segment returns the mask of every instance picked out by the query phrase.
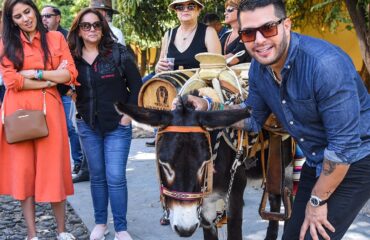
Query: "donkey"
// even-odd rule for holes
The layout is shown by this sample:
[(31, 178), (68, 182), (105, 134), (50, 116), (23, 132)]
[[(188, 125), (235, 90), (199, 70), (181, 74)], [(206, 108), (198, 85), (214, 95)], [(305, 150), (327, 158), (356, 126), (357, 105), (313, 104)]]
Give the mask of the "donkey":
[[(187, 103), (186, 98), (172, 111), (148, 109), (121, 103), (116, 104), (117, 111), (128, 115), (138, 122), (160, 128), (156, 145), (158, 171), (161, 181), (161, 192), (165, 195), (163, 204), (170, 210), (170, 221), (172, 229), (181, 237), (190, 237), (199, 226), (203, 227), (204, 240), (218, 240), (217, 228), (214, 222), (217, 217), (216, 210), (216, 200), (225, 199), (228, 194), (232, 166), (234, 162), (235, 152), (222, 139), (219, 147), (217, 157), (211, 166), (211, 174), (214, 180), (210, 182), (209, 165), (211, 157), (211, 150), (215, 141), (210, 142), (209, 133), (203, 129), (225, 128), (238, 121), (250, 117), (250, 111), (246, 109), (202, 112), (194, 110), (193, 106)], [(244, 169), (238, 167), (233, 179), (233, 184), (229, 196), (227, 220), (227, 232), (229, 240), (242, 240), (242, 221), (243, 195), (247, 180)], [(269, 227), (267, 231), (266, 239), (277, 239), (278, 221), (270, 221)], [(280, 198), (270, 196), (270, 206), (272, 211), (280, 212)], [(209, 188), (214, 188), (210, 194), (205, 194)]]

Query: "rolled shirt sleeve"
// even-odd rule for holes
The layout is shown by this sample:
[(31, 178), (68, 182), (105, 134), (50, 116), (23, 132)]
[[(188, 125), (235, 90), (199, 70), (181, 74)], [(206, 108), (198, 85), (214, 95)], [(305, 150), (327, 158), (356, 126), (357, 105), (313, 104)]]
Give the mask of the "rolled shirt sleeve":
[[(0, 64), (0, 69), (4, 84), (8, 89), (13, 89), (16, 91), (21, 90), (23, 87), (24, 81), (24, 77), (18, 73), (14, 66), (14, 64), (5, 56), (4, 56), (1, 63)], [(4, 51), (4, 46), (2, 40), (0, 43), (0, 51), (2, 55)]]
[(14, 65), (7, 57), (3, 57), (2, 65), (1, 63), (0, 66), (0, 70), (3, 78), (4, 84), (5, 85), (7, 89), (12, 89), (16, 91), (22, 90), (24, 82), (24, 77), (18, 73), (16, 69), (15, 70)]

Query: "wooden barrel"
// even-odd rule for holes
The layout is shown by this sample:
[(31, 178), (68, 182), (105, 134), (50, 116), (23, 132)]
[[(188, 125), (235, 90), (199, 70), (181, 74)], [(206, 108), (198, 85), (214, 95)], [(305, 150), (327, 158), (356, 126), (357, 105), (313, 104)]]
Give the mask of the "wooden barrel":
[(142, 107), (153, 109), (164, 110), (170, 110), (172, 101), (176, 96), (184, 84), (195, 72), (194, 70), (179, 70), (177, 71), (165, 72), (155, 76), (151, 79), (146, 82), (142, 87), (139, 93), (138, 105)]

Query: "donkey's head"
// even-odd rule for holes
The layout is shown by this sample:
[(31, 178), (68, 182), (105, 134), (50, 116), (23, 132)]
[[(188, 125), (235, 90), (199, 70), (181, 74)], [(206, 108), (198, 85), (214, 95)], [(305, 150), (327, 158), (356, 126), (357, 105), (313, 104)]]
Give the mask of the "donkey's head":
[(199, 206), (205, 190), (205, 183), (209, 169), (212, 165), (209, 164), (211, 157), (209, 134), (204, 129), (224, 128), (251, 115), (247, 109), (219, 111), (195, 111), (191, 105), (188, 105), (186, 99), (180, 101), (175, 110), (169, 111), (147, 109), (135, 106), (118, 103), (115, 108), (121, 113), (128, 115), (138, 122), (160, 128), (157, 138), (156, 150), (157, 154), (157, 161), (161, 184), (161, 188), (166, 207), (170, 209), (171, 226), (180, 236), (187, 237), (192, 235), (199, 225)]

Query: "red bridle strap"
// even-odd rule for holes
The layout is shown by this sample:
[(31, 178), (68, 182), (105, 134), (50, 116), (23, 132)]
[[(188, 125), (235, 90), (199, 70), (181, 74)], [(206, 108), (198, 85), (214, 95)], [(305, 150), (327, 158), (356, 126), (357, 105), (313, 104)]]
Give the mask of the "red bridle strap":
[(198, 193), (184, 192), (171, 191), (166, 188), (163, 186), (161, 186), (161, 194), (162, 194), (175, 199), (185, 201), (192, 201), (203, 198), (205, 194), (201, 192)]

